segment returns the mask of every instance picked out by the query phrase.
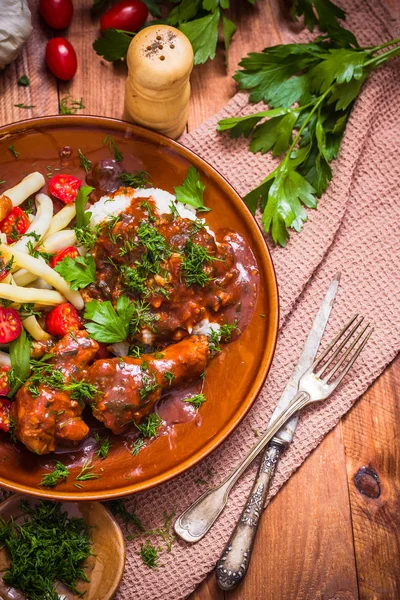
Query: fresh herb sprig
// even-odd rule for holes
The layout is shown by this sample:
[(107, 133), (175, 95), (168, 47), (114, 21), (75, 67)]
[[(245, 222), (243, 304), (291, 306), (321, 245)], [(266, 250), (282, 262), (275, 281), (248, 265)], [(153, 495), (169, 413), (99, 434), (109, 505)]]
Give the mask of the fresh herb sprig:
[(149, 173), (143, 170), (139, 170), (134, 173), (126, 172), (122, 172), (117, 178), (122, 184), (128, 187), (137, 188), (145, 188), (151, 186), (150, 176)]
[(203, 393), (198, 393), (200, 394), (193, 395), (188, 397), (184, 399), (184, 402), (191, 403), (194, 407), (198, 409), (203, 403), (207, 401), (207, 400)]
[(151, 438), (156, 436), (159, 428), (162, 424), (162, 420), (160, 416), (156, 413), (150, 413), (146, 419), (142, 422), (136, 425), (137, 428), (145, 438)]
[(94, 258), (89, 254), (84, 257), (82, 256), (75, 257), (77, 258), (66, 257), (53, 268), (69, 283), (72, 290), (82, 289), (95, 282), (96, 280), (96, 264)]
[(260, 202), (263, 226), (266, 232), (270, 232), (274, 241), (282, 246), (286, 245), (289, 238), (289, 228), (300, 231), (308, 217), (304, 207), (316, 208), (318, 199), (326, 189), (332, 176), (330, 163), (337, 155), (350, 112), (363, 84), (371, 72), (391, 58), (400, 54), (400, 38), (381, 45), (371, 48), (350, 47), (341, 49), (332, 41), (317, 39), (313, 43), (280, 45), (268, 48), (262, 52), (250, 54), (239, 63), (244, 68), (234, 76), (242, 89), (251, 89), (250, 100), (256, 102), (263, 100), (271, 109), (240, 117), (235, 117), (221, 120), (218, 125), (218, 131), (230, 130), (231, 137), (250, 136), (250, 151), (263, 153), (271, 151), (274, 156), (283, 156), (277, 167), (243, 198), (254, 215)]
[(196, 169), (192, 166), (190, 166), (183, 182), (181, 185), (174, 188), (176, 200), (182, 203), (191, 205), (199, 211), (208, 211), (211, 210), (204, 205), (203, 194), (204, 194), (205, 186), (201, 181), (200, 176)]
[(68, 468), (64, 464), (59, 461), (56, 461), (55, 466), (52, 472), (43, 475), (40, 485), (44, 487), (55, 487), (59, 482), (66, 480), (70, 473)]
[(94, 437), (96, 441), (99, 445), (99, 447), (95, 454), (97, 457), (103, 460), (107, 457), (112, 446), (112, 444), (109, 439), (109, 437), (106, 437), (101, 440), (99, 434), (95, 432)]
[(71, 115), (76, 114), (78, 110), (81, 110), (85, 108), (85, 106), (82, 101), (84, 99), (77, 100), (72, 98), (71, 94), (69, 94), (61, 99), (60, 98), (59, 109), (61, 115)]

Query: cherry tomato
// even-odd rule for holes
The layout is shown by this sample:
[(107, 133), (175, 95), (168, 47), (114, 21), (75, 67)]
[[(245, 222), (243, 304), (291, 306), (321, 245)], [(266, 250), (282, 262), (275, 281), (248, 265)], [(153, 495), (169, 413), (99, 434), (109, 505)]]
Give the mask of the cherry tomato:
[(18, 207), (14, 207), (4, 220), (0, 222), (0, 231), (6, 234), (7, 238), (7, 243), (11, 244), (19, 239), (28, 229), (30, 225), (30, 221), (27, 215), (22, 209)]
[(74, 11), (73, 8), (72, 0), (40, 0), (39, 5), (39, 10), (42, 17), (49, 26), (54, 29), (64, 29), (70, 25)]
[(79, 253), (76, 247), (70, 246), (69, 246), (55, 255), (54, 255), (50, 261), (50, 266), (53, 268), (66, 257), (75, 258), (79, 256)]
[(10, 412), (11, 402), (5, 398), (0, 398), (0, 429), (4, 431), (9, 431), (10, 427)]
[(59, 37), (48, 40), (45, 56), (47, 65), (52, 73), (59, 79), (65, 81), (70, 80), (75, 75), (77, 68), (77, 57), (74, 49), (70, 42), (64, 38)]
[(82, 180), (68, 174), (59, 174), (52, 177), (49, 182), (49, 190), (52, 195), (60, 200), (66, 204), (69, 204), (75, 201), (78, 191), (82, 184)]
[(0, 396), (7, 396), (10, 390), (8, 379), (8, 372), (10, 371), (10, 367), (3, 364), (0, 368)]
[(21, 332), (22, 328), (22, 322), (18, 312), (15, 309), (11, 308), (0, 307), (0, 344), (6, 344), (12, 341), (18, 337)]
[(64, 336), (70, 332), (80, 330), (82, 326), (76, 309), (70, 303), (62, 303), (53, 309), (46, 317), (46, 327), (49, 334), (53, 336)]
[(131, 32), (135, 32), (146, 22), (148, 15), (148, 9), (146, 5), (139, 0), (121, 0), (104, 13), (100, 20), (101, 31), (104, 31), (111, 28), (115, 29), (119, 29)]

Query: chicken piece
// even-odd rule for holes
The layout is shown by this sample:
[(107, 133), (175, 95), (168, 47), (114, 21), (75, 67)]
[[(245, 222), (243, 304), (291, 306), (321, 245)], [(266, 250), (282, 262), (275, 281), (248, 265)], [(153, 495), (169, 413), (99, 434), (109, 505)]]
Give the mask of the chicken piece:
[(170, 346), (162, 351), (162, 357), (157, 358), (153, 355), (144, 355), (137, 359), (129, 357), (98, 360), (88, 369), (87, 381), (97, 386), (100, 392), (96, 397), (92, 407), (94, 416), (115, 434), (119, 434), (128, 430), (132, 423), (139, 423), (144, 416), (151, 412), (155, 403), (160, 397), (163, 389), (178, 386), (183, 383), (187, 383), (199, 377), (205, 370), (209, 356), (208, 340), (206, 336), (191, 336), (176, 344)]
[[(16, 436), (30, 450), (40, 455), (54, 451), (59, 442), (77, 442), (85, 438), (90, 430), (81, 417), (84, 406), (82, 402), (71, 398), (71, 392), (53, 388), (45, 383), (38, 383), (33, 395), (28, 387), (34, 383), (29, 379), (18, 392), (11, 409), (11, 414), (16, 424)], [(99, 348), (97, 342), (90, 338), (86, 332), (78, 331), (72, 336), (68, 334), (59, 341), (52, 349), (53, 356), (49, 361), (51, 368), (50, 374), (58, 370), (64, 375), (65, 382), (80, 381), (85, 377), (86, 372), (85, 368), (93, 359)]]

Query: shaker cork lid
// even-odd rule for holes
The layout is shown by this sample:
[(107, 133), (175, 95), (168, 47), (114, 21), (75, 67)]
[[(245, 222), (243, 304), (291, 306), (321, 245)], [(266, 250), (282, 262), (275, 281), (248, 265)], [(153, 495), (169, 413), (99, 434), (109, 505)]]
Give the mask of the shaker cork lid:
[(130, 76), (141, 86), (148, 89), (161, 90), (169, 88), (181, 80), (187, 80), (193, 67), (193, 49), (187, 37), (176, 28), (166, 25), (153, 25), (142, 30), (135, 36), (130, 45), (127, 55), (127, 60)]

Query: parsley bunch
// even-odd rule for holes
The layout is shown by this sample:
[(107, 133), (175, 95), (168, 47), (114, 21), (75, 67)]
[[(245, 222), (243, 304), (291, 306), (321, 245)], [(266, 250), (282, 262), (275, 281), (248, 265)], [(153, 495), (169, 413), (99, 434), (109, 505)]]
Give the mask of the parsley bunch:
[(262, 222), (266, 232), (271, 232), (273, 240), (284, 247), (289, 239), (288, 227), (300, 232), (307, 217), (304, 207), (316, 208), (318, 199), (327, 187), (332, 175), (330, 163), (337, 155), (350, 112), (363, 84), (372, 71), (400, 52), (400, 38), (375, 47), (339, 47), (335, 41), (324, 38), (318, 38), (312, 43), (279, 45), (267, 48), (261, 52), (250, 54), (239, 63), (243, 69), (234, 76), (241, 89), (250, 89), (250, 102), (264, 101), (271, 109), (240, 117), (235, 117), (221, 120), (218, 125), (218, 131), (230, 130), (230, 135), (235, 138), (243, 135), (250, 138), (249, 148), (253, 152), (272, 152), (273, 156), (282, 156), (281, 160), (277, 167), (262, 180), (259, 185), (245, 196), (244, 200), (254, 215), (261, 199)]

